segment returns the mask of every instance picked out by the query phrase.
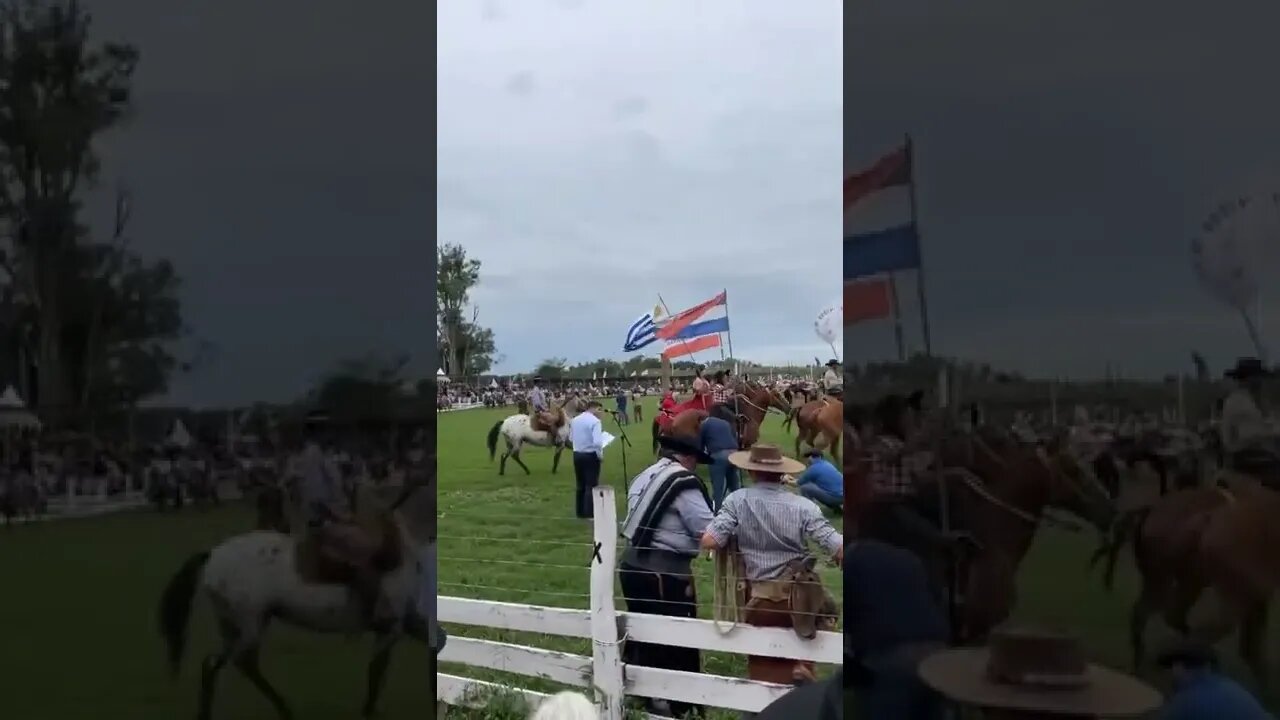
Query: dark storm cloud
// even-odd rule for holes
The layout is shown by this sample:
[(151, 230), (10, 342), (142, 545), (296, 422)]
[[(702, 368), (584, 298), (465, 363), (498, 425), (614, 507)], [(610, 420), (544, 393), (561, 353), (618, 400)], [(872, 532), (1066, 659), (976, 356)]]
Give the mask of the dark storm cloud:
[[(916, 139), (922, 225), (935, 349), (1039, 374), (1100, 374), (1107, 363), (1136, 373), (1157, 374), (1188, 367), (1188, 349), (1200, 349), (1218, 366), (1250, 349), (1241, 321), (1202, 292), (1191, 270), (1188, 247), (1196, 226), (1222, 196), (1280, 179), (1280, 144), (1275, 141), (1280, 105), (1270, 87), (1280, 53), (1272, 37), (1280, 12), (1271, 2), (1024, 3), (1005, 0), (961, 3), (933, 2), (862, 3), (846, 16), (846, 165), (857, 168), (898, 143), (908, 131)], [(891, 353), (891, 329), (870, 327), (850, 333), (849, 343), (867, 358)], [(1274, 338), (1280, 331), (1279, 294), (1263, 294), (1263, 332)], [(1280, 278), (1280, 268), (1265, 267), (1264, 287)]]
[(433, 323), (428, 281), (432, 249), (431, 60), (428, 42), (432, 5), (404, 0), (372, 6), (331, 0), (263, 3), (241, 0), (196, 4), (133, 0), (91, 2), (97, 38), (134, 42), (143, 56), (135, 83), (137, 114), (104, 143), (103, 187), (90, 202), (90, 217), (101, 223), (109, 220), (111, 184), (125, 180), (136, 198), (132, 233), (140, 252), (172, 258), (184, 276), (183, 302), (196, 338), (217, 348), (206, 368), (176, 381), (171, 400), (209, 405), (291, 399), (341, 360), (370, 353), (415, 355), (414, 373), (425, 376), (432, 368)]

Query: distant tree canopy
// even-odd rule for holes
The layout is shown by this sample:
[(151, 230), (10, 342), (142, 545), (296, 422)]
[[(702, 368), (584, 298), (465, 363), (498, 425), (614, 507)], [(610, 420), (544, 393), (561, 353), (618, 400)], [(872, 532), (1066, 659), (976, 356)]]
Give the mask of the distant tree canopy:
[(471, 305), (470, 291), (479, 284), (481, 261), (467, 257), (466, 250), (459, 245), (445, 243), (438, 248), (437, 265), (437, 329), (442, 369), (452, 378), (469, 377), (487, 373), (498, 360), (493, 332), (479, 324), (479, 308)]
[(100, 166), (95, 145), (104, 133), (120, 124), (132, 108), (132, 78), (140, 54), (128, 44), (90, 42), (90, 16), (74, 2), (0, 1), (0, 194), (0, 217), (10, 230), (0, 258), (0, 312), (6, 320), (5, 339), (8, 374), (28, 363), (11, 359), (24, 356), (38, 369), (34, 386), (26, 389), (43, 415), (55, 422), (64, 414), (129, 404), (166, 391), (172, 374), (184, 366), (170, 347), (184, 332), (178, 293), (180, 278), (169, 261), (147, 261), (131, 249), (127, 229), (130, 212), (129, 194), (119, 192), (114, 226), (105, 232), (95, 231), (80, 220), (83, 195), (98, 181)]
[(386, 421), (411, 415), (418, 411), (425, 417), (428, 411), (433, 412), (435, 396), (431, 380), (410, 383), (405, 372), (409, 360), (407, 356), (387, 357), (370, 355), (360, 358), (346, 360), (320, 380), (307, 399), (306, 404), (323, 411), (338, 422)]

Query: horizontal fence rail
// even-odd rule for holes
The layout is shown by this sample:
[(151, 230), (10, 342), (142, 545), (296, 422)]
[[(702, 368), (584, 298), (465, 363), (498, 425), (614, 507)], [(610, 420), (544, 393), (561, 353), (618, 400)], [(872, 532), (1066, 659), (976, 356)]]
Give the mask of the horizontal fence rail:
[[(623, 696), (630, 695), (757, 713), (793, 687), (741, 678), (628, 665), (621, 661), (621, 642), (632, 640), (707, 651), (791, 658), (827, 664), (843, 663), (843, 634), (823, 631), (812, 640), (802, 640), (790, 629), (739, 625), (724, 633), (714, 621), (624, 612), (615, 609), (613, 592), (616, 567), (616, 511), (613, 488), (603, 486), (593, 489), (595, 543), (599, 551), (591, 565), (591, 609), (572, 609), (442, 596), (437, 599), (440, 622), (593, 641), (591, 657), (503, 642), (453, 636), (440, 654), (439, 661), (489, 669), (556, 682), (594, 694), (602, 720), (623, 720)], [(452, 705), (481, 706), (488, 695), (498, 691), (518, 694), (534, 705), (549, 696), (540, 693), (443, 673), (437, 676), (437, 701)]]

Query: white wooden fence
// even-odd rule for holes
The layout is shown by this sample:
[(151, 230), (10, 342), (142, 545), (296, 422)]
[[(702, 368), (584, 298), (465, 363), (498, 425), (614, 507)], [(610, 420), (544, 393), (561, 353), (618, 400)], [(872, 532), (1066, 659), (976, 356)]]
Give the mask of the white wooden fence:
[[(441, 622), (592, 640), (591, 657), (494, 641), (451, 636), (438, 660), (541, 678), (580, 688), (591, 688), (603, 720), (623, 720), (623, 695), (633, 695), (757, 713), (792, 687), (737, 678), (628, 665), (621, 661), (620, 644), (626, 639), (702, 650), (792, 658), (839, 665), (843, 660), (843, 635), (835, 632), (820, 632), (813, 641), (800, 640), (791, 629), (763, 628), (739, 625), (724, 635), (712, 621), (620, 612), (614, 606), (614, 585), (618, 528), (613, 488), (601, 485), (593, 491), (595, 512), (594, 529), (595, 556), (590, 569), (591, 608), (587, 610), (547, 607), (439, 596), (438, 611)], [(436, 679), (438, 701), (455, 706), (480, 703), (488, 690), (515, 692), (536, 703), (547, 695), (442, 673)]]

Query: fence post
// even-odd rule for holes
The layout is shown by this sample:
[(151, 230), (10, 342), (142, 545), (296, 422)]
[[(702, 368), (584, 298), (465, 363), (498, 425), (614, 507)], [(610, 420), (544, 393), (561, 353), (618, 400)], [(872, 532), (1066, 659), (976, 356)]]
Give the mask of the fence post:
[(601, 485), (593, 489), (594, 519), (594, 547), (590, 571), (591, 619), (593, 666), (593, 682), (597, 704), (601, 710), (601, 720), (623, 720), (623, 705), (624, 683), (614, 596), (617, 538), (618, 534), (614, 491), (612, 487)]

